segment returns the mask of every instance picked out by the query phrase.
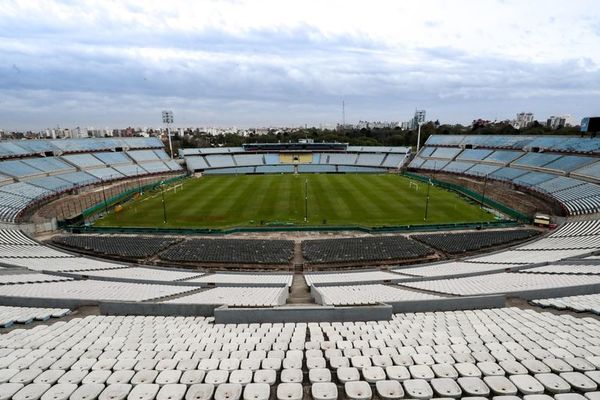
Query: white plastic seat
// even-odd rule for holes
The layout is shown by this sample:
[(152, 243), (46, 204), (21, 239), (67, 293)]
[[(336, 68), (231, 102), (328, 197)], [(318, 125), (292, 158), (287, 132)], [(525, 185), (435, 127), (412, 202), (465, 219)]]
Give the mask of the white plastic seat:
[(585, 393), (585, 397), (589, 400), (600, 400), (600, 392), (596, 391), (597, 392), (587, 392)]
[(302, 367), (302, 358), (294, 357), (287, 357), (283, 359), (282, 363), (282, 367), (285, 369), (301, 369)]
[(325, 358), (321, 357), (311, 357), (306, 359), (306, 364), (308, 369), (321, 368), (325, 368), (326, 366), (326, 362)]
[(131, 383), (135, 385), (142, 384), (149, 384), (154, 383), (155, 380), (158, 375), (158, 371), (152, 370), (141, 370), (136, 373), (131, 379)]
[(431, 387), (427, 381), (420, 379), (408, 379), (403, 382), (403, 384), (406, 394), (411, 397), (416, 399), (423, 400), (431, 399), (433, 396), (433, 391)]
[(555, 393), (565, 393), (570, 391), (571, 387), (564, 379), (559, 376), (555, 374), (549, 373), (534, 374), (535, 379), (539, 381), (545, 388), (548, 392)]
[[(42, 369), (35, 369), (31, 368), (29, 369), (25, 369), (16, 374), (10, 378), (9, 382), (14, 383), (22, 383), (26, 385), (32, 383), (34, 379), (42, 373)], [(87, 370), (86, 373), (87, 375)]]
[(112, 371), (108, 370), (92, 370), (82, 381), (83, 384), (104, 384), (110, 376)]
[(372, 365), (371, 360), (369, 357), (365, 356), (356, 356), (351, 358), (351, 364), (352, 366), (360, 369), (366, 367), (368, 367)]
[(328, 369), (324, 368), (314, 368), (309, 370), (309, 381), (312, 383), (324, 382), (328, 382), (331, 381), (331, 373)]
[(176, 370), (164, 370), (159, 373), (155, 380), (156, 383), (162, 385), (177, 384), (182, 374), (182, 371)]
[(507, 378), (504, 376), (484, 376), (483, 380), (487, 386), (491, 389), (492, 393), (498, 395), (503, 396), (507, 396), (516, 395), (518, 391), (516, 386)]
[(457, 379), (457, 382), (465, 393), (469, 396), (479, 396), (486, 397), (489, 395), (490, 391), (488, 387), (484, 382), (484, 381), (477, 377), (461, 377)]
[(479, 378), (482, 374), (475, 364), (469, 363), (457, 363), (453, 365), (461, 377), (475, 377)]
[(282, 359), (278, 358), (265, 358), (264, 360), (263, 358), (261, 365), (262, 369), (268, 369), (275, 370), (277, 371), (281, 369), (282, 361)]
[(0, 400), (10, 400), (14, 394), (21, 390), (24, 386), (23, 384), (19, 383), (10, 383), (4, 382), (6, 383), (0, 383)]
[(268, 400), (270, 395), (270, 385), (263, 383), (250, 383), (244, 388), (243, 395), (243, 400)]
[(358, 369), (353, 367), (342, 367), (337, 369), (336, 373), (338, 380), (342, 383), (344, 383), (352, 381), (356, 381), (360, 380), (360, 374)]
[(329, 360), (331, 368), (336, 369), (343, 367), (349, 367), (350, 365), (350, 360), (346, 357), (333, 357)]
[(376, 389), (379, 397), (385, 400), (395, 400), (404, 397), (404, 391), (399, 381), (393, 380), (380, 380), (375, 383)]
[(431, 368), (437, 378), (449, 378), (454, 379), (458, 378), (458, 373), (454, 367), (450, 364), (435, 364), (431, 366)]
[(448, 378), (435, 378), (430, 380), (430, 384), (435, 393), (436, 393), (441, 397), (446, 397), (457, 398), (461, 396), (462, 392), (461, 388), (458, 385), (455, 380)]
[(570, 384), (574, 389), (584, 392), (595, 391), (597, 388), (597, 384), (587, 376), (579, 372), (565, 372), (558, 375)]
[(226, 384), (220, 384), (216, 389), (214, 395), (214, 400), (239, 400), (241, 396), (242, 392), (242, 385), (237, 384), (224, 383)]
[(553, 400), (555, 399), (551, 396), (544, 394), (532, 394), (528, 395), (524, 395), (522, 398), (524, 400)]
[(96, 399), (99, 395), (105, 388), (105, 384), (83, 384), (76, 389), (71, 395), (69, 399), (72, 400), (92, 400)]
[(561, 394), (556, 394), (554, 397), (555, 400), (586, 400), (586, 396), (576, 393), (563, 393)]
[(119, 383), (114, 384), (109, 384), (102, 392), (99, 396), (97, 400), (125, 400), (130, 392), (132, 388), (132, 384)]
[(11, 396), (11, 400), (39, 400), (42, 396), (51, 386), (50, 384), (42, 383), (32, 383), (22, 387), (19, 391), (18, 391)]
[(205, 383), (216, 385), (218, 385), (223, 384), (227, 382), (229, 376), (229, 372), (228, 371), (220, 370), (211, 370), (206, 373), (205, 378)]
[(429, 366), (425, 365), (413, 365), (408, 367), (408, 369), (413, 379), (419, 379), (430, 380), (434, 378), (435, 376), (434, 372), (432, 370)]
[(42, 395), (41, 400), (67, 400), (72, 393), (77, 389), (77, 385), (73, 384), (55, 384), (47, 391)]
[(289, 382), (285, 383), (278, 384), (277, 391), (277, 400), (302, 400), (303, 396), (303, 388), (301, 383), (294, 383)]
[(167, 384), (162, 386), (156, 396), (156, 400), (181, 400), (184, 398), (187, 388), (187, 386), (183, 384)]
[(187, 370), (182, 372), (182, 374), (179, 380), (179, 383), (190, 385), (203, 383), (202, 382), (204, 381), (205, 373), (204, 371), (198, 370)]
[(303, 379), (303, 373), (301, 369), (283, 369), (280, 374), (280, 379), (282, 383), (302, 383)]
[(210, 384), (198, 383), (200, 384), (193, 384), (189, 387), (184, 400), (211, 400), (213, 395), (214, 389), (214, 385)]
[(333, 400), (338, 398), (338, 392), (337, 387), (334, 383), (330, 382), (318, 382), (320, 383), (315, 383), (311, 385), (311, 394), (314, 400)]
[(477, 364), (477, 368), (482, 372), (483, 376), (504, 376), (505, 372), (497, 363), (493, 362), (481, 362)]
[(202, 359), (198, 364), (197, 369), (200, 370), (209, 371), (216, 370), (219, 368), (220, 360), (211, 358), (207, 359)]
[(229, 379), (229, 383), (239, 384), (243, 386), (244, 386), (252, 382), (253, 374), (253, 372), (249, 370), (235, 370), (230, 372)]
[(386, 378), (386, 374), (383, 368), (379, 367), (366, 367), (362, 368), (362, 374), (365, 380), (370, 383), (374, 383), (381, 380), (385, 380)]
[(276, 379), (276, 371), (274, 370), (258, 370), (254, 372), (254, 383), (265, 383), (271, 385), (275, 383)]
[(240, 369), (247, 370), (255, 371), (260, 369), (261, 361), (263, 359), (253, 358), (249, 358), (241, 361), (240, 365)]
[(520, 362), (524, 367), (528, 369), (529, 373), (534, 374), (543, 374), (550, 373), (551, 369), (546, 364), (541, 361), (537, 360), (524, 360)]
[(543, 362), (550, 368), (552, 372), (556, 373), (567, 372), (571, 372), (573, 371), (573, 367), (571, 366), (563, 360), (562, 359), (550, 358), (546, 358), (541, 361)]
[(583, 358), (575, 357), (567, 357), (569, 358), (564, 358), (563, 360), (573, 367), (575, 371), (585, 372), (586, 371), (591, 371), (595, 370), (595, 366)]
[(508, 375), (519, 375), (528, 374), (528, 371), (523, 365), (516, 361), (503, 361), (498, 364), (505, 370)]
[(372, 392), (371, 388), (367, 382), (361, 381), (352, 381), (344, 383), (344, 387), (345, 393), (347, 398), (351, 400), (370, 400), (372, 397)]
[(544, 386), (538, 381), (533, 377), (529, 375), (510, 375), (509, 378), (522, 394), (544, 394)]
[(235, 358), (225, 358), (227, 359), (222, 359), (219, 364), (219, 368), (220, 370), (231, 371), (239, 369), (240, 362), (241, 361)]
[(135, 385), (129, 394), (126, 400), (154, 400), (159, 390), (160, 386), (157, 384), (138, 384), (140, 385)]
[(68, 371), (63, 375), (59, 378), (58, 383), (70, 383), (79, 384), (85, 377), (88, 373), (87, 371), (81, 370), (71, 370), (69, 371)]
[(110, 385), (115, 384), (128, 384), (131, 380), (131, 379), (135, 374), (135, 372), (131, 370), (118, 370), (114, 372), (113, 372), (106, 381), (106, 383)]

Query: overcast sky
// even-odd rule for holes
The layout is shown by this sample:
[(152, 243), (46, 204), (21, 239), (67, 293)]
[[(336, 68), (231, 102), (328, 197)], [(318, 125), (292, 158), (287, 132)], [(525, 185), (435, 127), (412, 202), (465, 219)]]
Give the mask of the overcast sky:
[(160, 110), (173, 109), (177, 126), (257, 126), (334, 124), (342, 120), (342, 99), (346, 104), (346, 121), (371, 120), (407, 121), (418, 107), (427, 109), (429, 119), (467, 123), (475, 118), (500, 119), (513, 118), (518, 111), (531, 111), (541, 120), (553, 114), (571, 114), (576, 118), (600, 112), (600, 3), (596, 0), (434, 1), (262, 0), (242, 1), (107, 1), (1, 0), (0, 11), (0, 129), (38, 129), (46, 127), (87, 127), (160, 126)]

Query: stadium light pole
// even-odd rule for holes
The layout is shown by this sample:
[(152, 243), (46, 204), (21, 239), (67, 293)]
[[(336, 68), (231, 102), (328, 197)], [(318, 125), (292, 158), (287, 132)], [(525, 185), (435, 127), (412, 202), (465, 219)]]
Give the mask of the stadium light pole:
[(431, 180), (431, 178), (427, 184), (427, 185), (426, 204), (425, 209), (424, 221), (427, 221), (428, 215), (428, 208), (430, 196), (430, 188), (432, 184)]
[(163, 210), (163, 223), (166, 224), (167, 222), (167, 215), (165, 199), (164, 194), (164, 182), (161, 182), (161, 186), (160, 184), (161, 189), (161, 193)]
[(485, 197), (487, 182), (488, 175), (486, 173), (484, 180), (484, 185), (483, 187), (481, 200), (480, 205), (483, 210), (484, 205)]
[(420, 148), (421, 134), (421, 130), (422, 122), (418, 122), (418, 128), (417, 145), (417, 155), (419, 152)]
[(308, 222), (308, 182), (306, 178), (305, 180), (305, 215), (304, 222)]
[(173, 112), (169, 110), (164, 110), (166, 111), (162, 111), (162, 120), (166, 127), (169, 144), (170, 154), (172, 160), (174, 158), (173, 153), (172, 143), (170, 130), (169, 127), (174, 121), (173, 114)]

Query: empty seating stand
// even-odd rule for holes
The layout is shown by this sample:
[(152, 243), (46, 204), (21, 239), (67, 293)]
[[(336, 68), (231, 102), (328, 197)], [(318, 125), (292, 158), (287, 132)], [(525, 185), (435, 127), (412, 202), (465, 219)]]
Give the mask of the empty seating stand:
[(168, 261), (190, 262), (197, 263), (230, 263), (253, 264), (288, 264), (292, 258), (294, 245), (292, 241), (282, 240), (261, 240), (239, 239), (189, 239), (171, 247), (159, 255), (161, 259)]
[(432, 249), (420, 243), (413, 241), (401, 236), (382, 236), (378, 237), (369, 237), (338, 239), (306, 240), (302, 242), (302, 251), (306, 262), (314, 264), (327, 263), (352, 262), (368, 262), (413, 259), (424, 257), (433, 253)]
[(155, 236), (105, 235), (60, 235), (52, 238), (52, 242), (61, 246), (106, 255), (123, 257), (124, 258), (146, 258), (154, 255), (181, 239), (166, 238)]
[(411, 238), (417, 240), (437, 249), (449, 254), (457, 254), (470, 252), (529, 239), (540, 234), (540, 231), (531, 229), (517, 229), (513, 230), (485, 231), (437, 234), (428, 234), (412, 235)]

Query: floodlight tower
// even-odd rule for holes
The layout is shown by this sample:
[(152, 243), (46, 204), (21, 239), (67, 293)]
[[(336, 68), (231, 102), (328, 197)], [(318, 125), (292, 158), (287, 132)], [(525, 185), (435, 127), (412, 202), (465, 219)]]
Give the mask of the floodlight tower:
[(172, 146), (171, 133), (169, 128), (172, 123), (174, 122), (173, 113), (172, 111), (168, 110), (164, 111), (162, 111), (162, 120), (166, 127), (168, 137), (171, 159), (173, 159), (173, 150)]

